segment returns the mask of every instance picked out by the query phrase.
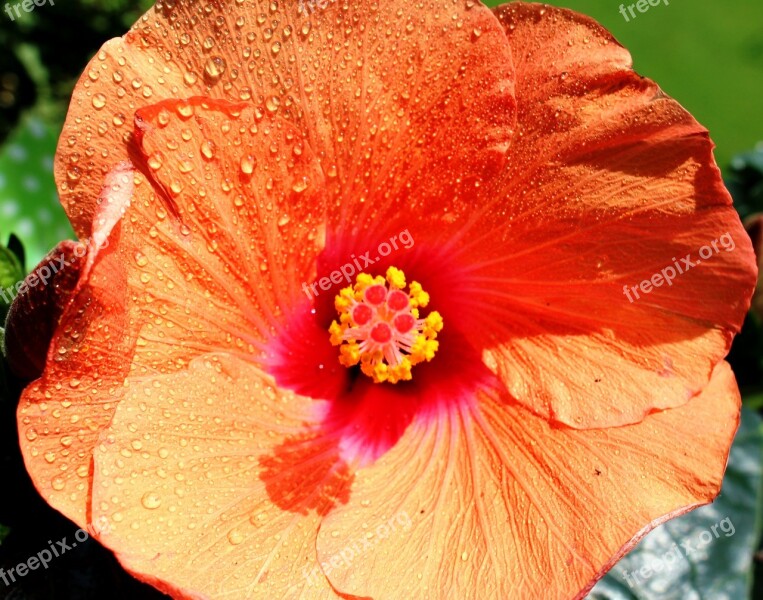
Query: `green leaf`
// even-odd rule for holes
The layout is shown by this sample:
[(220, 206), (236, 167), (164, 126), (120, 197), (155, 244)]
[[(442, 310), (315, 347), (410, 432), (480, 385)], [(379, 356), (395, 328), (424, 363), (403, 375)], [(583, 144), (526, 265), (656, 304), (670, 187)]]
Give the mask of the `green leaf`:
[(14, 285), (25, 277), (25, 273), (23, 267), (18, 258), (13, 252), (0, 244), (0, 318), (4, 318), (15, 294)]
[(760, 519), (763, 446), (763, 430), (760, 417), (752, 411), (743, 408), (741, 425), (733, 446), (721, 494), (712, 504), (670, 521), (652, 531), (597, 584), (589, 596), (588, 600), (682, 600), (686, 599), (739, 600), (750, 596), (752, 559), (760, 533)]
[(7, 247), (17, 258), (23, 270), (27, 269), (26, 268), (26, 255), (25, 250), (21, 241), (15, 234), (11, 234)]
[(16, 130), (12, 133), (0, 154), (0, 232), (4, 236), (14, 232), (22, 241), (27, 253), (28, 264), (36, 265), (48, 251), (63, 239), (70, 239), (74, 235), (59, 201), (53, 177), (53, 159), (57, 142), (57, 132), (37, 115), (27, 115)]

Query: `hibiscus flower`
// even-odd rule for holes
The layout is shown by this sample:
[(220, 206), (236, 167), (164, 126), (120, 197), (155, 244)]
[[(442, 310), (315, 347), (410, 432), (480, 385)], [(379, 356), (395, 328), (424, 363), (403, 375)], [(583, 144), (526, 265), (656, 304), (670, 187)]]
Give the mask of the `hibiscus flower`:
[[(709, 135), (681, 106), (631, 70), (630, 56), (603, 28), (581, 14), (517, 1), (492, 11), (472, 0), (344, 0), (307, 11), (296, 2), (162, 0), (125, 35), (102, 46), (76, 87), (57, 155), (56, 172), (63, 206), (88, 250), (51, 342), (43, 374), (25, 390), (18, 411), (22, 453), (36, 486), (50, 504), (78, 524), (107, 523), (94, 532), (132, 574), (177, 598), (579, 598), (652, 527), (716, 497), (739, 416), (739, 390), (724, 358), (746, 312), (756, 277), (753, 253), (714, 163)], [(717, 249), (699, 261), (699, 248)]]

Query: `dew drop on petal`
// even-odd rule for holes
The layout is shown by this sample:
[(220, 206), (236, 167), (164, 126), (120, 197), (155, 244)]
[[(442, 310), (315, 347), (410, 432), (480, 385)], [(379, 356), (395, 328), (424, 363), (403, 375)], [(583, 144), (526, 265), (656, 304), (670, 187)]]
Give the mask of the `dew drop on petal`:
[(300, 193), (306, 190), (308, 186), (308, 180), (306, 176), (297, 181), (293, 184), (292, 188), (295, 192)]
[(240, 168), (242, 172), (246, 175), (250, 175), (253, 173), (256, 163), (255, 158), (251, 155), (246, 155), (241, 158), (240, 164)]
[(230, 544), (235, 545), (241, 544), (244, 540), (244, 535), (239, 531), (234, 529), (229, 532), (227, 537)]
[(206, 62), (204, 69), (206, 79), (210, 84), (214, 84), (218, 82), (227, 68), (227, 63), (222, 57), (216, 56), (211, 56)]
[(276, 96), (272, 96), (267, 99), (266, 104), (267, 109), (271, 112), (276, 112), (280, 105), (280, 99)]
[(214, 157), (215, 151), (215, 146), (214, 142), (208, 140), (201, 143), (201, 153), (206, 159), (210, 160)]
[(105, 95), (101, 93), (97, 93), (94, 97), (93, 95), (92, 103), (95, 108), (99, 110), (103, 108), (107, 104), (107, 100)]
[(79, 180), (81, 176), (81, 168), (74, 166), (67, 168), (67, 177), (70, 181), (74, 182)]
[(152, 510), (159, 508), (161, 504), (161, 499), (155, 492), (149, 492), (144, 494), (141, 500), (142, 505), (147, 509)]

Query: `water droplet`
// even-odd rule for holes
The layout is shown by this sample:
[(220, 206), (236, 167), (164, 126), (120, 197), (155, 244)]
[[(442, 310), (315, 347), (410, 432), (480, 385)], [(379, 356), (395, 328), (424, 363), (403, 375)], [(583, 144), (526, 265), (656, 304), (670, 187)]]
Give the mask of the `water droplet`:
[(205, 140), (201, 145), (201, 152), (203, 156), (207, 159), (211, 160), (214, 156), (215, 152), (215, 145), (213, 141)]
[(251, 175), (253, 172), (256, 165), (256, 159), (251, 155), (246, 155), (241, 158), (240, 164), (240, 168), (242, 172), (246, 175)]
[(234, 529), (229, 532), (227, 537), (230, 544), (235, 545), (241, 544), (245, 539), (243, 534), (239, 531)]
[(161, 155), (158, 153), (154, 153), (149, 157), (147, 162), (149, 167), (153, 170), (157, 170), (161, 168), (162, 162)]
[(81, 170), (77, 166), (72, 166), (67, 169), (67, 178), (73, 182), (79, 180), (81, 176)]
[(272, 96), (267, 99), (266, 104), (266, 108), (271, 112), (276, 112), (280, 105), (280, 99), (276, 96)]
[(186, 102), (182, 102), (177, 105), (176, 109), (178, 113), (182, 118), (187, 119), (194, 115), (194, 109), (192, 105)]
[(92, 103), (95, 108), (99, 110), (105, 106), (107, 102), (106, 95), (99, 93), (92, 97)]
[(161, 503), (161, 499), (155, 492), (149, 492), (144, 494), (141, 500), (142, 505), (147, 509), (154, 510), (160, 507)]
[(258, 527), (262, 527), (267, 523), (268, 517), (268, 513), (264, 511), (250, 517), (250, 521), (254, 526)]
[(307, 189), (309, 183), (307, 177), (304, 177), (294, 183), (292, 188), (296, 193), (300, 193)]
[(171, 117), (170, 112), (165, 109), (159, 111), (157, 119), (159, 124), (162, 128), (166, 127), (170, 123)]
[(51, 485), (54, 490), (59, 491), (63, 490), (65, 486), (65, 482), (63, 478), (61, 477), (56, 477), (51, 480)]
[(216, 56), (208, 58), (204, 69), (206, 78), (209, 84), (214, 84), (218, 82), (227, 68), (227, 63), (222, 57)]

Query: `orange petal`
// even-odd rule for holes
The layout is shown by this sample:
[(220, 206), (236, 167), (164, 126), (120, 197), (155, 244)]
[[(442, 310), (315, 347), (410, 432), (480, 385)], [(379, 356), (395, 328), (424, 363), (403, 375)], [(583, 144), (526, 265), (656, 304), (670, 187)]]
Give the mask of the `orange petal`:
[(474, 182), (501, 167), (515, 117), (511, 55), (502, 29), (487, 8), (473, 1), (429, 0), (419, 2), (360, 0), (349, 5), (334, 1), (310, 14), (296, 2), (272, 2), (268, 7), (254, 2), (160, 2), (140, 20), (124, 38), (108, 41), (91, 61), (76, 88), (57, 153), (56, 174), (63, 203), (78, 233), (88, 236), (97, 188), (109, 166), (128, 158), (133, 112), (161, 100), (199, 96), (242, 102), (295, 128), (303, 145), (321, 159), (321, 168), (330, 180), (330, 190), (341, 210), (334, 218), (337, 223), (366, 220), (377, 225), (406, 205), (423, 207), (425, 200), (465, 204), (458, 190), (474, 190)]
[[(322, 248), (325, 204), (323, 175), (313, 154), (302, 142), (298, 131), (271, 115), (262, 114), (250, 106), (198, 98), (185, 101), (170, 100), (138, 111), (136, 118), (138, 133), (136, 137), (149, 174), (163, 201), (157, 201), (155, 209), (146, 211), (149, 218), (156, 223), (157, 238), (174, 247), (161, 251), (172, 254), (186, 280), (196, 270), (195, 280), (205, 274), (197, 293), (217, 297), (226, 306), (251, 321), (250, 329), (262, 338), (269, 336), (271, 328), (279, 326), (281, 308), (305, 299), (299, 283), (311, 280), (316, 257)], [(177, 280), (178, 288), (188, 285)]]
[[(292, 201), (295, 178), (304, 176), (303, 160), (293, 157), (293, 144), (284, 144), (259, 162), (250, 180), (240, 172), (240, 160), (254, 143), (262, 144), (251, 109), (237, 113), (229, 103), (207, 108), (201, 101), (169, 102), (140, 111), (138, 140), (146, 153), (145, 168), (157, 179), (151, 180), (122, 163), (109, 174), (100, 200), (92, 246), (75, 295), (53, 341), (44, 377), (25, 391), (19, 413), (23, 452), (36, 486), (54, 507), (82, 523), (89, 486), (91, 452), (99, 431), (108, 424), (114, 407), (124, 393), (124, 377), (182, 370), (199, 354), (222, 351), (253, 360), (262, 355), (264, 340), (272, 335), (280, 300), (302, 292), (282, 274), (300, 272), (299, 261), (283, 249), (297, 227), (303, 233), (310, 219), (297, 208), (310, 205)], [(220, 153), (209, 157), (200, 148), (214, 138)], [(269, 133), (268, 144), (287, 138), (286, 128)], [(153, 169), (160, 145), (163, 152), (163, 167)], [(225, 143), (246, 141), (233, 154)], [(222, 143), (219, 133), (225, 126), (234, 130)], [(205, 121), (188, 120), (186, 108)], [(292, 225), (285, 224), (278, 215), (292, 215)], [(175, 194), (175, 182), (182, 182), (183, 190)], [(310, 199), (314, 192), (307, 190), (301, 194)], [(263, 129), (271, 127), (267, 121), (260, 122)], [(207, 129), (217, 127), (215, 137)]]
[[(299, 442), (314, 420), (315, 401), (276, 390), (271, 379), (249, 363), (224, 355), (209, 355), (192, 362), (187, 370), (173, 375), (148, 377), (132, 387), (119, 406), (95, 453), (92, 517), (100, 526), (99, 540), (114, 551), (127, 570), (178, 598), (287, 598), (301, 595), (318, 598), (335, 597), (324, 578), (308, 577), (315, 564), (315, 540), (321, 513), (346, 500), (347, 473), (330, 445), (315, 448), (313, 441)], [(289, 460), (289, 452), (297, 452), (298, 460)]]
[[(91, 453), (99, 431), (109, 423), (114, 407), (131, 386), (141, 387), (140, 378), (157, 373), (171, 374), (184, 369), (199, 355), (221, 351), (251, 361), (263, 360), (267, 341), (279, 323), (281, 304), (302, 293), (293, 274), (310, 270), (317, 250), (296, 256), (285, 248), (317, 227), (318, 219), (309, 214), (321, 186), (302, 188), (296, 183), (319, 178), (309, 152), (295, 153), (298, 138), (291, 129), (226, 102), (194, 99), (187, 101), (167, 101), (138, 111), (138, 150), (133, 157), (151, 178), (122, 164), (108, 177), (96, 217), (93, 245), (74, 300), (57, 333), (44, 377), (26, 390), (19, 413), (24, 455), (36, 486), (52, 505), (77, 522), (84, 522), (89, 487)], [(268, 146), (268, 152), (251, 169), (242, 163), (256, 147)]]
[[(724, 357), (745, 316), (755, 281), (755, 262), (751, 246), (723, 186), (707, 133), (678, 103), (666, 97), (654, 83), (633, 73), (629, 54), (601, 27), (583, 15), (544, 5), (513, 2), (495, 11), (506, 29), (515, 57), (519, 119), (506, 170), (493, 203), (482, 208), (481, 231), (471, 230), (467, 239), (473, 271), (469, 294), (478, 299), (468, 318), (475, 341), (487, 349), (485, 359), (515, 398), (539, 414), (574, 427), (596, 427), (637, 422), (652, 409), (679, 406), (704, 387), (715, 364)], [(655, 277), (653, 291), (629, 298), (623, 290)], [(687, 255), (698, 265), (680, 273)]]
[(433, 429), (414, 423), (394, 449), (372, 466), (357, 471), (350, 503), (338, 507), (323, 520), (318, 540), (319, 556), (330, 582), (342, 593), (377, 598), (579, 598), (638, 540), (661, 521), (711, 501), (718, 494), (730, 445), (739, 421), (740, 397), (729, 365), (719, 364), (707, 389), (684, 407), (651, 414), (639, 424), (604, 430), (580, 430), (550, 425), (523, 407), (483, 396), (474, 408), (455, 409)]
[(123, 267), (126, 257), (119, 244), (119, 229), (113, 230), (131, 199), (133, 174), (128, 165), (122, 163), (108, 174), (101, 192), (86, 256), (78, 270), (76, 284), (66, 284), (67, 293), (60, 298), (62, 312), (49, 347), (45, 369), (40, 379), (29, 385), (22, 394), (17, 412), (21, 451), (29, 474), (40, 493), (52, 506), (74, 521), (85, 525), (89, 502), (92, 452), (100, 430), (107, 425), (122, 391), (122, 383), (131, 366), (124, 358), (130, 356), (136, 341), (137, 330), (131, 326), (127, 309), (127, 280)]

